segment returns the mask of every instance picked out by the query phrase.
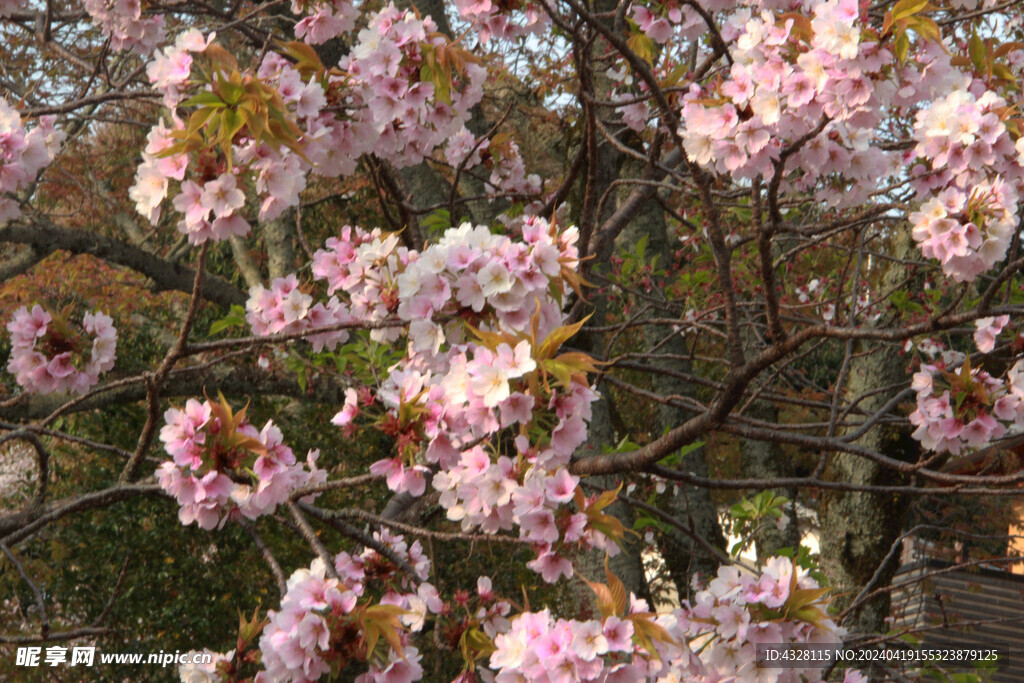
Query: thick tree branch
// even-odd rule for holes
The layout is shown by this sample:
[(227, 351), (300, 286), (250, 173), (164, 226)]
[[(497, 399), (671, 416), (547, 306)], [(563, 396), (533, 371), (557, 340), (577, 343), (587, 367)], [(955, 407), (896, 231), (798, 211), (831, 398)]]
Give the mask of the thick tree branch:
[[(195, 274), (194, 270), (166, 260), (125, 241), (112, 239), (89, 231), (58, 227), (43, 219), (33, 218), (33, 224), (9, 224), (0, 228), (0, 241), (5, 242), (31, 245), (36, 249), (62, 250), (77, 254), (87, 254), (113, 264), (120, 265), (136, 271), (152, 280), (157, 291), (170, 291), (191, 292)], [(225, 308), (235, 305), (245, 305), (248, 295), (224, 279), (207, 273), (203, 278), (202, 287), (204, 298)]]

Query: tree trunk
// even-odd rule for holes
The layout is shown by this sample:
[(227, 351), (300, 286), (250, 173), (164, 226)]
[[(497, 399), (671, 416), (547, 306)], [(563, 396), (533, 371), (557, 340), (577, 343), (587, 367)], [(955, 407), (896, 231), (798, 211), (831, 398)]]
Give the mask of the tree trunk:
[[(823, 495), (820, 511), (822, 567), (837, 595), (834, 606), (842, 610), (881, 567), (881, 571), (875, 588), (887, 586), (898, 566), (899, 552), (883, 565), (887, 554), (900, 534), (909, 499), (905, 496), (862, 492), (831, 492)], [(879, 388), (898, 384), (906, 381), (905, 361), (896, 346), (885, 346), (870, 354), (861, 344), (854, 344), (845, 396), (854, 400), (867, 395), (857, 406), (869, 415), (881, 409), (890, 398), (892, 392), (878, 393)], [(903, 478), (865, 458), (848, 454), (835, 454), (829, 472), (831, 479), (856, 484), (897, 484)], [(914, 461), (920, 448), (905, 429), (876, 425), (854, 443), (899, 460)], [(853, 633), (873, 633), (883, 631), (890, 608), (890, 595), (883, 593), (852, 612), (843, 623)], [(904, 230), (895, 237), (891, 253), (894, 257), (878, 285), (878, 291), (889, 292), (906, 280), (909, 270), (904, 261), (911, 252), (909, 231)]]
[[(794, 475), (793, 464), (786, 460), (781, 448), (778, 444), (766, 441), (743, 438), (740, 442), (743, 473), (745, 477), (770, 480)], [(790, 517), (788, 526), (781, 530), (770, 524), (758, 532), (755, 538), (757, 557), (759, 562), (777, 554), (781, 548), (790, 548), (797, 549), (801, 540), (800, 526), (796, 516), (796, 498), (799, 491), (779, 488), (768, 489), (777, 496), (785, 496), (790, 500), (785, 513)], [(745, 414), (749, 417), (774, 424), (778, 422), (778, 408), (770, 402), (756, 402)]]
[[(680, 598), (689, 597), (692, 592), (691, 580), (695, 573), (705, 577), (716, 575), (722, 560), (697, 544), (689, 534), (677, 529), (672, 529), (660, 535), (659, 550)], [(658, 497), (657, 505), (692, 530), (693, 534), (724, 551), (726, 544), (718, 519), (717, 508), (707, 488), (679, 486), (678, 494), (672, 486)], [(658, 257), (661, 264), (667, 266), (673, 258), (665, 217), (657, 203), (649, 201), (623, 231), (616, 244), (628, 249), (643, 237), (647, 238), (646, 254)], [(690, 362), (674, 359), (658, 359), (658, 365), (668, 371), (652, 374), (652, 389), (658, 396), (694, 396), (694, 386), (673, 373), (690, 374)], [(668, 327), (646, 325), (644, 329), (645, 346), (678, 357), (686, 356), (689, 352), (685, 338)], [(691, 412), (674, 405), (662, 404), (657, 407), (656, 435), (681, 424), (693, 416)], [(676, 469), (705, 477), (708, 473), (706, 454), (702, 447), (685, 454)], [(643, 170), (634, 162), (629, 162), (626, 172), (633, 178)], [(663, 315), (665, 311), (653, 311), (652, 316)]]

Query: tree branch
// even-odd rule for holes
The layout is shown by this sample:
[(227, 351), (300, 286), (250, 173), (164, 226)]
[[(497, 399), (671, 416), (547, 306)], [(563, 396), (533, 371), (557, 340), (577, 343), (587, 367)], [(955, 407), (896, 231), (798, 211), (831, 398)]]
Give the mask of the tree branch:
[[(191, 292), (195, 274), (194, 270), (166, 260), (127, 242), (106, 237), (89, 231), (58, 227), (41, 218), (33, 218), (33, 224), (9, 224), (0, 228), (0, 241), (5, 242), (31, 245), (37, 249), (62, 250), (77, 254), (87, 254), (111, 263), (127, 267), (149, 278), (154, 282), (156, 291), (170, 291)], [(225, 308), (235, 305), (244, 305), (248, 298), (247, 294), (222, 278), (207, 273), (203, 278), (202, 287), (204, 298)]]

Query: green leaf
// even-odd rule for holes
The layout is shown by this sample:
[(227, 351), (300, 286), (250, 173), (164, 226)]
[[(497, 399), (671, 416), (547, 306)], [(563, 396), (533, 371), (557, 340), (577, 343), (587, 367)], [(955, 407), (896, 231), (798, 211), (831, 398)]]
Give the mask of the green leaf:
[(196, 135), (213, 117), (218, 111), (218, 107), (207, 107), (195, 111), (189, 118), (186, 129), (185, 136), (191, 136)]
[(978, 71), (984, 71), (987, 60), (987, 51), (983, 40), (976, 33), (972, 33), (971, 37), (968, 42), (969, 54), (972, 63)]
[(319, 57), (314, 49), (309, 45), (300, 41), (291, 41), (284, 44), (284, 52), (295, 59), (300, 67), (304, 67), (315, 70), (322, 70), (324, 67)]
[(460, 649), (462, 653), (464, 661), (469, 665), (473, 665), (477, 659), (488, 657), (496, 649), (492, 640), (476, 627), (472, 627), (465, 630), (460, 640)]
[(647, 245), (647, 235), (643, 235), (636, 243), (635, 248), (635, 252), (637, 257), (642, 261), (644, 258)]
[(920, 313), (924, 313), (925, 309), (921, 304), (911, 301), (911, 294), (906, 290), (899, 290), (890, 295), (890, 302), (899, 310), (907, 312)]
[(928, 8), (929, 0), (901, 0), (892, 7), (892, 16), (894, 21), (914, 15)]
[(348, 355), (338, 352), (339, 353), (332, 354), (335, 362), (336, 369), (339, 374), (345, 373), (349, 363), (349, 359)]
[(688, 64), (684, 62), (679, 64), (674, 68), (670, 72), (661, 85), (666, 88), (675, 86), (681, 81), (688, 71)]
[(905, 64), (909, 50), (910, 44), (909, 38), (904, 30), (898, 37), (895, 42), (895, 50), (898, 61), (901, 65)]
[(438, 233), (452, 226), (449, 210), (440, 208), (433, 211), (425, 217), (420, 220), (420, 225), (426, 228), (429, 233)]
[(435, 71), (433, 67), (428, 63), (424, 63), (420, 71), (420, 81), (426, 83), (433, 83), (435, 76)]
[(592, 315), (588, 315), (577, 323), (571, 325), (561, 326), (552, 331), (542, 342), (536, 356), (542, 358), (551, 358), (564, 342), (574, 336), (589, 319)]
[(639, 445), (629, 440), (628, 436), (622, 439), (619, 443), (613, 446), (607, 444), (603, 446), (602, 453), (618, 453), (634, 451), (640, 449)]
[(642, 516), (634, 519), (633, 529), (636, 531), (640, 531), (647, 528), (654, 528), (660, 530), (662, 529), (661, 523), (653, 517), (647, 516)]
[(596, 512), (603, 510), (610, 505), (615, 502), (619, 493), (623, 487), (623, 482), (620, 482), (618, 486), (613, 490), (606, 490), (599, 494), (592, 504), (587, 508), (587, 512), (593, 511)]
[[(402, 628), (400, 617), (410, 612), (395, 605), (377, 604), (366, 608), (364, 615), (364, 623), (368, 633), (372, 628), (377, 634), (373, 640), (375, 645), (377, 637), (383, 637), (387, 643), (395, 653), (404, 659), (404, 655), (400, 638), (400, 632)], [(372, 648), (368, 648), (368, 653), (372, 653)]]
[(634, 627), (634, 639), (639, 639), (642, 646), (660, 660), (657, 650), (653, 645), (651, 641), (674, 645), (677, 643), (662, 626), (654, 622), (652, 614), (639, 612), (628, 616), (629, 620), (633, 621)]
[(210, 327), (210, 334), (214, 335), (226, 329), (245, 325), (246, 321), (246, 314), (245, 309), (241, 306), (236, 304), (231, 306), (230, 312), (222, 318), (212, 323)]
[(655, 48), (653, 40), (645, 34), (641, 32), (636, 32), (627, 41), (627, 46), (641, 59), (649, 64), (653, 63), (654, 52)]
[(257, 138), (262, 137), (267, 125), (248, 105), (244, 104), (238, 107), (238, 111), (243, 117), (251, 135)]
[(934, 20), (927, 17), (914, 17), (905, 21), (923, 40), (936, 42), (945, 49), (941, 39), (941, 31), (938, 25)]
[(307, 369), (306, 364), (303, 359), (291, 356), (284, 360), (285, 367), (290, 371), (296, 374), (296, 380), (301, 390), (305, 393), (307, 385)]
[(659, 463), (668, 467), (673, 467), (678, 466), (686, 455), (704, 446), (704, 440), (697, 440), (682, 447), (677, 451), (659, 461)]
[(188, 107), (225, 107), (226, 105), (220, 96), (210, 91), (204, 91), (185, 101), (181, 106)]
[(541, 362), (545, 371), (555, 377), (561, 386), (565, 387), (567, 390), (571, 387), (572, 377), (574, 373), (573, 368), (558, 360), (554, 359), (549, 359)]
[(224, 144), (230, 145), (235, 136), (238, 132), (245, 124), (244, 118), (237, 110), (229, 109), (224, 111), (222, 116), (223, 120), (220, 136)]
[(236, 105), (240, 100), (244, 92), (244, 90), (241, 85), (229, 82), (230, 81), (222, 81), (217, 85), (225, 102), (230, 105)]
[(1017, 78), (1011, 69), (1004, 64), (1000, 63), (993, 64), (993, 74), (1003, 80), (1013, 83), (1017, 83)]

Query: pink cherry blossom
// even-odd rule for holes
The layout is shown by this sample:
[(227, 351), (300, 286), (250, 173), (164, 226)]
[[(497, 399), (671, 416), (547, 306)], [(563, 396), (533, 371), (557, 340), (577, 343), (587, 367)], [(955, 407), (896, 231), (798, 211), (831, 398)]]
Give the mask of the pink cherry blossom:
[(979, 351), (986, 353), (990, 352), (994, 349), (997, 337), (1009, 322), (1009, 315), (1001, 315), (1003, 316), (981, 318), (975, 321), (976, 331), (974, 334), (974, 339)]
[[(281, 431), (269, 420), (259, 432), (245, 419), (239, 424), (235, 436), (228, 434), (209, 401), (189, 399), (183, 409), (171, 408), (166, 411), (159, 437), (172, 460), (164, 462), (158, 470), (160, 486), (176, 499), (181, 507), (179, 516), (183, 524), (198, 523), (201, 528), (209, 529), (225, 524), (231, 517), (240, 515), (250, 519), (271, 513), (296, 490), (326, 480), (326, 472), (315, 465), (320, 451), (310, 451), (305, 463), (298, 462), (292, 450), (284, 443)], [(241, 436), (249, 439), (247, 448), (225, 447), (223, 440)], [(223, 458), (226, 450), (234, 460)]]
[(115, 363), (117, 332), (110, 317), (100, 312), (86, 313), (79, 327), (57, 314), (52, 314), (37, 304), (30, 310), (25, 307), (17, 309), (7, 327), (11, 334), (12, 348), (7, 368), (15, 375), (16, 382), (30, 393), (48, 393), (59, 392), (84, 393), (98, 382), (99, 375), (112, 369)]

